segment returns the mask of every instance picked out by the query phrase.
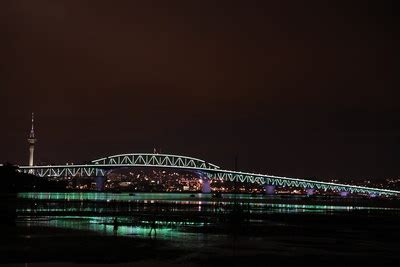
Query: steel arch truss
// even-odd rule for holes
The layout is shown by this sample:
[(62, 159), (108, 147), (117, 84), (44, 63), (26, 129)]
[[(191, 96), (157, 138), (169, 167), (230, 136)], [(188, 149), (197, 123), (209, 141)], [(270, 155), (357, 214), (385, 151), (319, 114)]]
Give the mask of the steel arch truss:
[(80, 165), (32, 166), (20, 166), (19, 168), (21, 172), (33, 174), (42, 177), (66, 177), (83, 176), (88, 177), (101, 176), (105, 176), (109, 170), (121, 168), (138, 167), (149, 167), (174, 168), (196, 170), (214, 170), (219, 169), (219, 166), (207, 162), (203, 160), (191, 157), (162, 154), (154, 154), (136, 153), (134, 154), (126, 154), (116, 155), (94, 160), (90, 164)]
[(112, 166), (114, 165), (117, 166), (124, 165), (128, 167), (131, 166), (135, 167), (138, 166), (165, 167), (193, 168), (200, 169), (219, 169), (219, 166), (212, 164), (200, 159), (189, 157), (173, 155), (161, 154), (124, 154), (120, 155), (116, 155), (95, 160), (92, 161), (92, 164), (96, 164)]

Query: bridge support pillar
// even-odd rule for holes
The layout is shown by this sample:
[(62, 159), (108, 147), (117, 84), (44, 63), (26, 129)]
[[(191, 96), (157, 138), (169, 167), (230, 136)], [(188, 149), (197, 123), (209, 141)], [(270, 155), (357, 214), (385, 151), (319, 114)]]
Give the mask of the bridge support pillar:
[(210, 193), (211, 191), (210, 180), (208, 179), (201, 179), (201, 189), (202, 193)]
[(264, 185), (264, 190), (267, 195), (274, 195), (276, 191), (276, 187), (273, 185)]
[(97, 177), (95, 178), (96, 188), (97, 191), (102, 191), (104, 190), (106, 177), (102, 176)]
[(306, 189), (306, 194), (307, 196), (311, 196), (315, 194), (315, 189), (309, 188), (310, 189)]

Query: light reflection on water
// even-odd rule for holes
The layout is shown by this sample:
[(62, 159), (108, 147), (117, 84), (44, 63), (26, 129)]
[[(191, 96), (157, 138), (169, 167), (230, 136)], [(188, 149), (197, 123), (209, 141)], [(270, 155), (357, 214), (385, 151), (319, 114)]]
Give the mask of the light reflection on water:
[[(104, 212), (108, 211), (119, 212), (129, 212), (138, 211), (144, 208), (137, 205), (158, 204), (164, 204), (171, 205), (171, 211), (180, 210), (213, 211), (230, 209), (236, 200), (242, 209), (248, 209), (250, 213), (256, 214), (259, 213), (327, 213), (358, 210), (400, 210), (395, 208), (369, 207), (354, 205), (330, 205), (329, 201), (325, 204), (305, 204), (279, 203), (288, 199), (294, 201), (298, 200), (303, 201), (308, 198), (305, 196), (292, 196), (289, 198), (283, 198), (280, 196), (273, 196), (242, 194), (224, 194), (222, 199), (214, 199), (211, 194), (196, 194), (192, 195), (179, 193), (138, 193), (134, 194), (124, 193), (83, 192), (64, 193), (31, 192), (27, 193), (19, 193), (17, 198), (28, 200), (37, 200), (42, 202), (47, 200), (52, 204), (40, 205), (33, 208), (29, 206), (25, 206), (18, 209), (19, 212), (26, 212), (39, 211), (48, 212), (52, 211), (87, 212)], [(102, 203), (109, 203), (114, 205), (105, 205)], [(274, 203), (269, 202), (274, 199)], [(53, 204), (55, 203), (64, 203), (62, 204)]]
[[(400, 210), (393, 208), (367, 207), (341, 206), (313, 205), (280, 204), (250, 204), (250, 214), (260, 214), (283, 213), (287, 214), (292, 213), (314, 213), (329, 214), (333, 212), (341, 212), (361, 210)], [(57, 207), (51, 206), (41, 205), (34, 208), (17, 208), (17, 213), (43, 212), (91, 212), (100, 213), (110, 211), (118, 212), (119, 211), (112, 208), (86, 207)], [(138, 211), (140, 210), (137, 208), (129, 208), (129, 207), (125, 210), (121, 209), (121, 213), (123, 211), (129, 212)], [(202, 210), (202, 206), (198, 206), (197, 209), (200, 213)]]
[[(17, 197), (21, 200), (17, 209), (18, 221), (19, 225), (50, 227), (89, 231), (102, 235), (111, 235), (142, 238), (148, 238), (152, 223), (156, 220), (157, 238), (182, 242), (190, 240), (198, 240), (223, 239), (224, 235), (206, 233), (201, 227), (229, 225), (229, 216), (239, 209), (241, 215), (248, 224), (276, 224), (269, 220), (268, 214), (345, 214), (356, 211), (372, 212), (377, 211), (393, 211), (398, 213), (400, 209), (395, 208), (368, 207), (353, 205), (345, 205), (351, 202), (344, 202), (344, 205), (331, 205), (329, 201), (317, 205), (312, 202), (304, 204), (304, 197), (294, 196), (288, 200), (296, 200), (297, 204), (287, 203), (279, 196), (250, 195), (246, 194), (240, 195), (224, 194), (222, 199), (215, 199), (209, 194), (196, 194), (192, 196), (188, 194), (162, 193), (137, 193), (133, 195), (126, 193), (86, 193), (19, 193)], [(118, 216), (118, 227), (115, 227), (113, 219)]]
[[(63, 200), (70, 201), (75, 200), (110, 201), (123, 201), (142, 200), (146, 201), (163, 200), (181, 200), (193, 198), (194, 199), (209, 200), (213, 200), (213, 195), (209, 194), (195, 193), (197, 194), (181, 193), (120, 193), (98, 192), (26, 192), (22, 193), (18, 193), (18, 197), (22, 198), (37, 199), (59, 200)], [(261, 195), (239, 194), (225, 194), (222, 196), (226, 199), (233, 199), (235, 198), (243, 200), (246, 199), (262, 199), (266, 197), (269, 198), (279, 198), (279, 196), (265, 196)], [(302, 198), (302, 196), (294, 196), (297, 198)]]
[(185, 222), (171, 223), (163, 221), (156, 221), (156, 235), (153, 233), (149, 235), (151, 228), (151, 222), (149, 221), (132, 222), (130, 217), (118, 217), (118, 227), (114, 227), (114, 217), (103, 217), (93, 216), (89, 217), (81, 216), (43, 216), (39, 217), (19, 216), (17, 221), (18, 225), (33, 226), (50, 227), (86, 231), (90, 231), (102, 235), (120, 236), (138, 238), (154, 238), (182, 243), (192, 240), (204, 241), (205, 240), (219, 240), (227, 236), (223, 234), (204, 235), (205, 233), (186, 231), (189, 228), (193, 228), (204, 227), (204, 223), (192, 222)]

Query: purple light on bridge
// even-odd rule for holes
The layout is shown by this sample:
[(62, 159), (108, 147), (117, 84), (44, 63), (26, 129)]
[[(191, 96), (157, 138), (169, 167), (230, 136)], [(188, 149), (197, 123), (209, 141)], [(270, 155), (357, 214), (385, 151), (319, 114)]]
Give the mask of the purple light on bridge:
[(341, 191), (340, 194), (341, 197), (347, 197), (349, 194), (349, 192), (345, 191)]
[(96, 177), (95, 180), (96, 186), (96, 190), (99, 191), (103, 191), (105, 186), (105, 182), (106, 178), (104, 177)]
[(207, 179), (201, 179), (202, 187), (201, 186), (202, 192), (203, 193), (209, 193), (211, 192), (210, 181)]
[(268, 185), (264, 186), (265, 191), (267, 195), (274, 195), (275, 193), (275, 186), (271, 185)]
[(306, 195), (309, 196), (316, 194), (315, 193), (315, 189), (307, 189), (306, 191)]

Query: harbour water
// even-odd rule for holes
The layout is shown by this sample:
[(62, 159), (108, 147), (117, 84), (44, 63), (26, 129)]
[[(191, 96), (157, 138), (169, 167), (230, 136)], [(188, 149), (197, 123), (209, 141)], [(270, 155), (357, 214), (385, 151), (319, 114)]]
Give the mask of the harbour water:
[[(46, 249), (52, 250), (52, 257), (42, 257), (51, 261), (63, 261), (65, 250), (75, 261), (135, 261), (144, 256), (151, 260), (154, 252), (161, 259), (153, 266), (164, 266), (164, 262), (198, 266), (211, 259), (214, 264), (220, 266), (222, 258), (226, 264), (226, 254), (233, 256), (228, 260), (232, 267), (245, 259), (257, 261), (268, 255), (270, 260), (289, 264), (306, 255), (325, 255), (323, 261), (338, 257), (350, 262), (356, 261), (355, 255), (365, 255), (377, 261), (383, 254), (388, 261), (397, 260), (400, 235), (400, 209), (395, 201), (358, 198), (289, 196), (274, 195), (228, 194), (221, 195), (180, 193), (104, 193), (100, 192), (60, 193), (31, 192), (18, 194), (16, 207), (18, 235), (9, 237), (15, 244), (15, 251), (8, 252), (7, 260), (21, 259), (21, 249), (32, 253), (24, 253), (27, 261), (36, 261), (41, 259), (33, 259), (28, 255), (36, 255), (39, 248), (47, 241)], [(108, 251), (108, 254), (97, 253), (99, 249)]]

